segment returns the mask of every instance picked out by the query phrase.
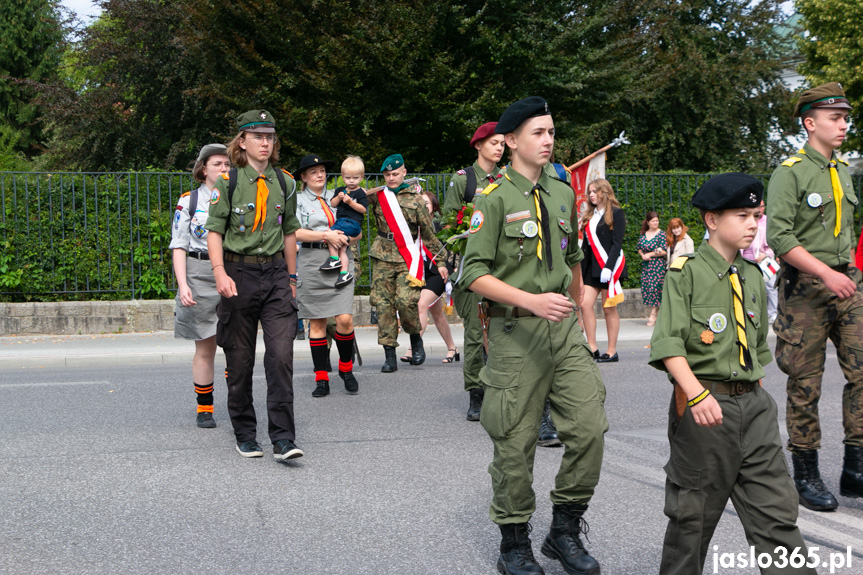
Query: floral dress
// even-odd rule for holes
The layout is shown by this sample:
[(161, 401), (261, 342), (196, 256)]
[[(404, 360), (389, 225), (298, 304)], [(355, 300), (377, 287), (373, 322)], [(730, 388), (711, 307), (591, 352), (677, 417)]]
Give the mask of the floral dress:
[[(641, 293), (644, 305), (651, 307), (660, 306), (661, 298), (666, 268), (666, 261), (664, 257), (654, 257), (647, 261), (642, 261)], [(664, 231), (659, 231), (651, 240), (642, 234), (637, 244), (637, 249), (645, 253), (649, 253), (661, 248), (667, 250), (666, 236)]]

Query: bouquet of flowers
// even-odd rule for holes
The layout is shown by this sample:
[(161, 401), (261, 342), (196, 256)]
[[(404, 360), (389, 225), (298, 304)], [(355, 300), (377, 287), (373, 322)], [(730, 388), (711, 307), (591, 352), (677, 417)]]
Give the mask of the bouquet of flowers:
[(448, 250), (454, 253), (462, 255), (465, 249), (467, 241), (466, 234), (470, 226), (470, 222), (475, 206), (472, 203), (464, 205), (458, 212), (448, 214), (441, 222), (444, 227), (436, 236), (444, 243)]

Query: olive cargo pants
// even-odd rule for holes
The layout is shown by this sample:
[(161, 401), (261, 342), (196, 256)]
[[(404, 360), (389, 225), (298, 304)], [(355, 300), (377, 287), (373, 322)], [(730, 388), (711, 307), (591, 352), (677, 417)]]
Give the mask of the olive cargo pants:
[(483, 343), (482, 329), (478, 314), (478, 304), (482, 298), (478, 294), (456, 287), (453, 291), (454, 305), (458, 314), (463, 319), (464, 335), (463, 346), (464, 358), (463, 371), (464, 389), (468, 390), (481, 387), (480, 371), (484, 364), (482, 347)]

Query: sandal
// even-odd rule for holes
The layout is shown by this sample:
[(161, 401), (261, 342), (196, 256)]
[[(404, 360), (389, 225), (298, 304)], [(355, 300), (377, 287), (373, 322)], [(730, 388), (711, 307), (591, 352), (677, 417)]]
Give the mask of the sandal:
[(406, 363), (411, 363), (412, 361), (412, 352), (410, 348), (409, 347), (407, 354), (401, 357), (400, 356), (400, 361)]
[[(442, 363), (451, 363), (460, 361), (460, 355), (457, 349), (448, 349), (447, 355), (442, 361)], [(449, 352), (453, 352), (454, 354), (453, 356), (449, 356)]]

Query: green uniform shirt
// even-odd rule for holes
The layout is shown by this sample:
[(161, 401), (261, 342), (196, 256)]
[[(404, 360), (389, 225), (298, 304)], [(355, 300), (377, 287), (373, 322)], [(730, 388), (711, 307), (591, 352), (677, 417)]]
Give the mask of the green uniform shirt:
[[(266, 220), (253, 231), (255, 218), (257, 195), (257, 171), (247, 165), (238, 169), (237, 185), (232, 197), (232, 205), (228, 206), (228, 196), (227, 191), (229, 183), (227, 173), (217, 180), (212, 196), (206, 227), (207, 231), (214, 231), (224, 235), (223, 245), (225, 250), (244, 255), (265, 255), (270, 256), (284, 249), (284, 236), (294, 232), (301, 227), (296, 217), (296, 184), (293, 178), (285, 172), (287, 195), (282, 190), (273, 167), (268, 165), (264, 173), (268, 190)], [(230, 225), (225, 228), (229, 217)]]
[[(419, 187), (415, 186), (405, 186), (395, 194), (404, 216), (412, 237), (416, 239), (418, 229), (423, 243), (434, 256), (443, 248), (442, 242), (436, 237), (431, 217), (419, 192)], [(369, 252), (370, 257), (387, 262), (400, 262), (404, 263), (404, 259), (400, 253), (394, 241), (377, 236), (375, 237)], [(378, 232), (387, 233), (391, 231), (384, 217), (381, 206), (377, 199), (377, 194), (371, 194), (369, 198), (372, 211), (376, 220)]]
[(859, 201), (853, 189), (847, 164), (837, 160), (837, 169), (844, 196), (842, 207), (841, 231), (838, 236), (834, 236), (836, 210), (828, 160), (807, 143), (803, 149), (776, 168), (771, 177), (766, 198), (767, 228), (768, 243), (778, 257), (800, 245), (819, 260), (831, 267), (850, 262), (854, 212)]
[[(743, 291), (743, 302), (746, 319), (746, 338), (753, 364), (752, 371), (745, 371), (739, 361), (740, 356), (734, 312), (732, 287), (729, 277), (730, 264), (705, 240), (694, 255), (681, 267), (672, 265), (665, 277), (662, 298), (662, 307), (651, 340), (650, 365), (660, 370), (667, 371), (662, 360), (669, 357), (685, 357), (696, 378), (717, 381), (754, 382), (765, 376), (763, 366), (773, 361), (767, 342), (768, 325), (765, 287), (760, 268), (753, 262), (744, 259), (738, 254), (734, 262), (738, 269)], [(705, 343), (704, 338), (708, 340), (712, 334), (713, 343)]]
[[(464, 204), (465, 189), (467, 184), (467, 176), (464, 170), (459, 170), (452, 178), (449, 186), (447, 190), (442, 208), (442, 213), (444, 217), (452, 212), (457, 212)], [(473, 167), (476, 177), (476, 182), (477, 188), (474, 193), (479, 194), (489, 184), (494, 182), (489, 179), (490, 175), (493, 180), (499, 174), (500, 170), (496, 165), (489, 175), (478, 164), (474, 162)]]
[(577, 236), (577, 228), (572, 225), (573, 192), (571, 188), (543, 172), (538, 182), (549, 217), (550, 238), (543, 238), (551, 244), (553, 270), (548, 270), (544, 248), (542, 262), (537, 255), (539, 221), (537, 217), (534, 196), (531, 192), (533, 184), (510, 166), (498, 183), (490, 185), (477, 200), (463, 263), (463, 272), (458, 284), (467, 287), (478, 278), (489, 274), (516, 288), (532, 293), (558, 293), (566, 295), (572, 280), (571, 268), (583, 259)]

